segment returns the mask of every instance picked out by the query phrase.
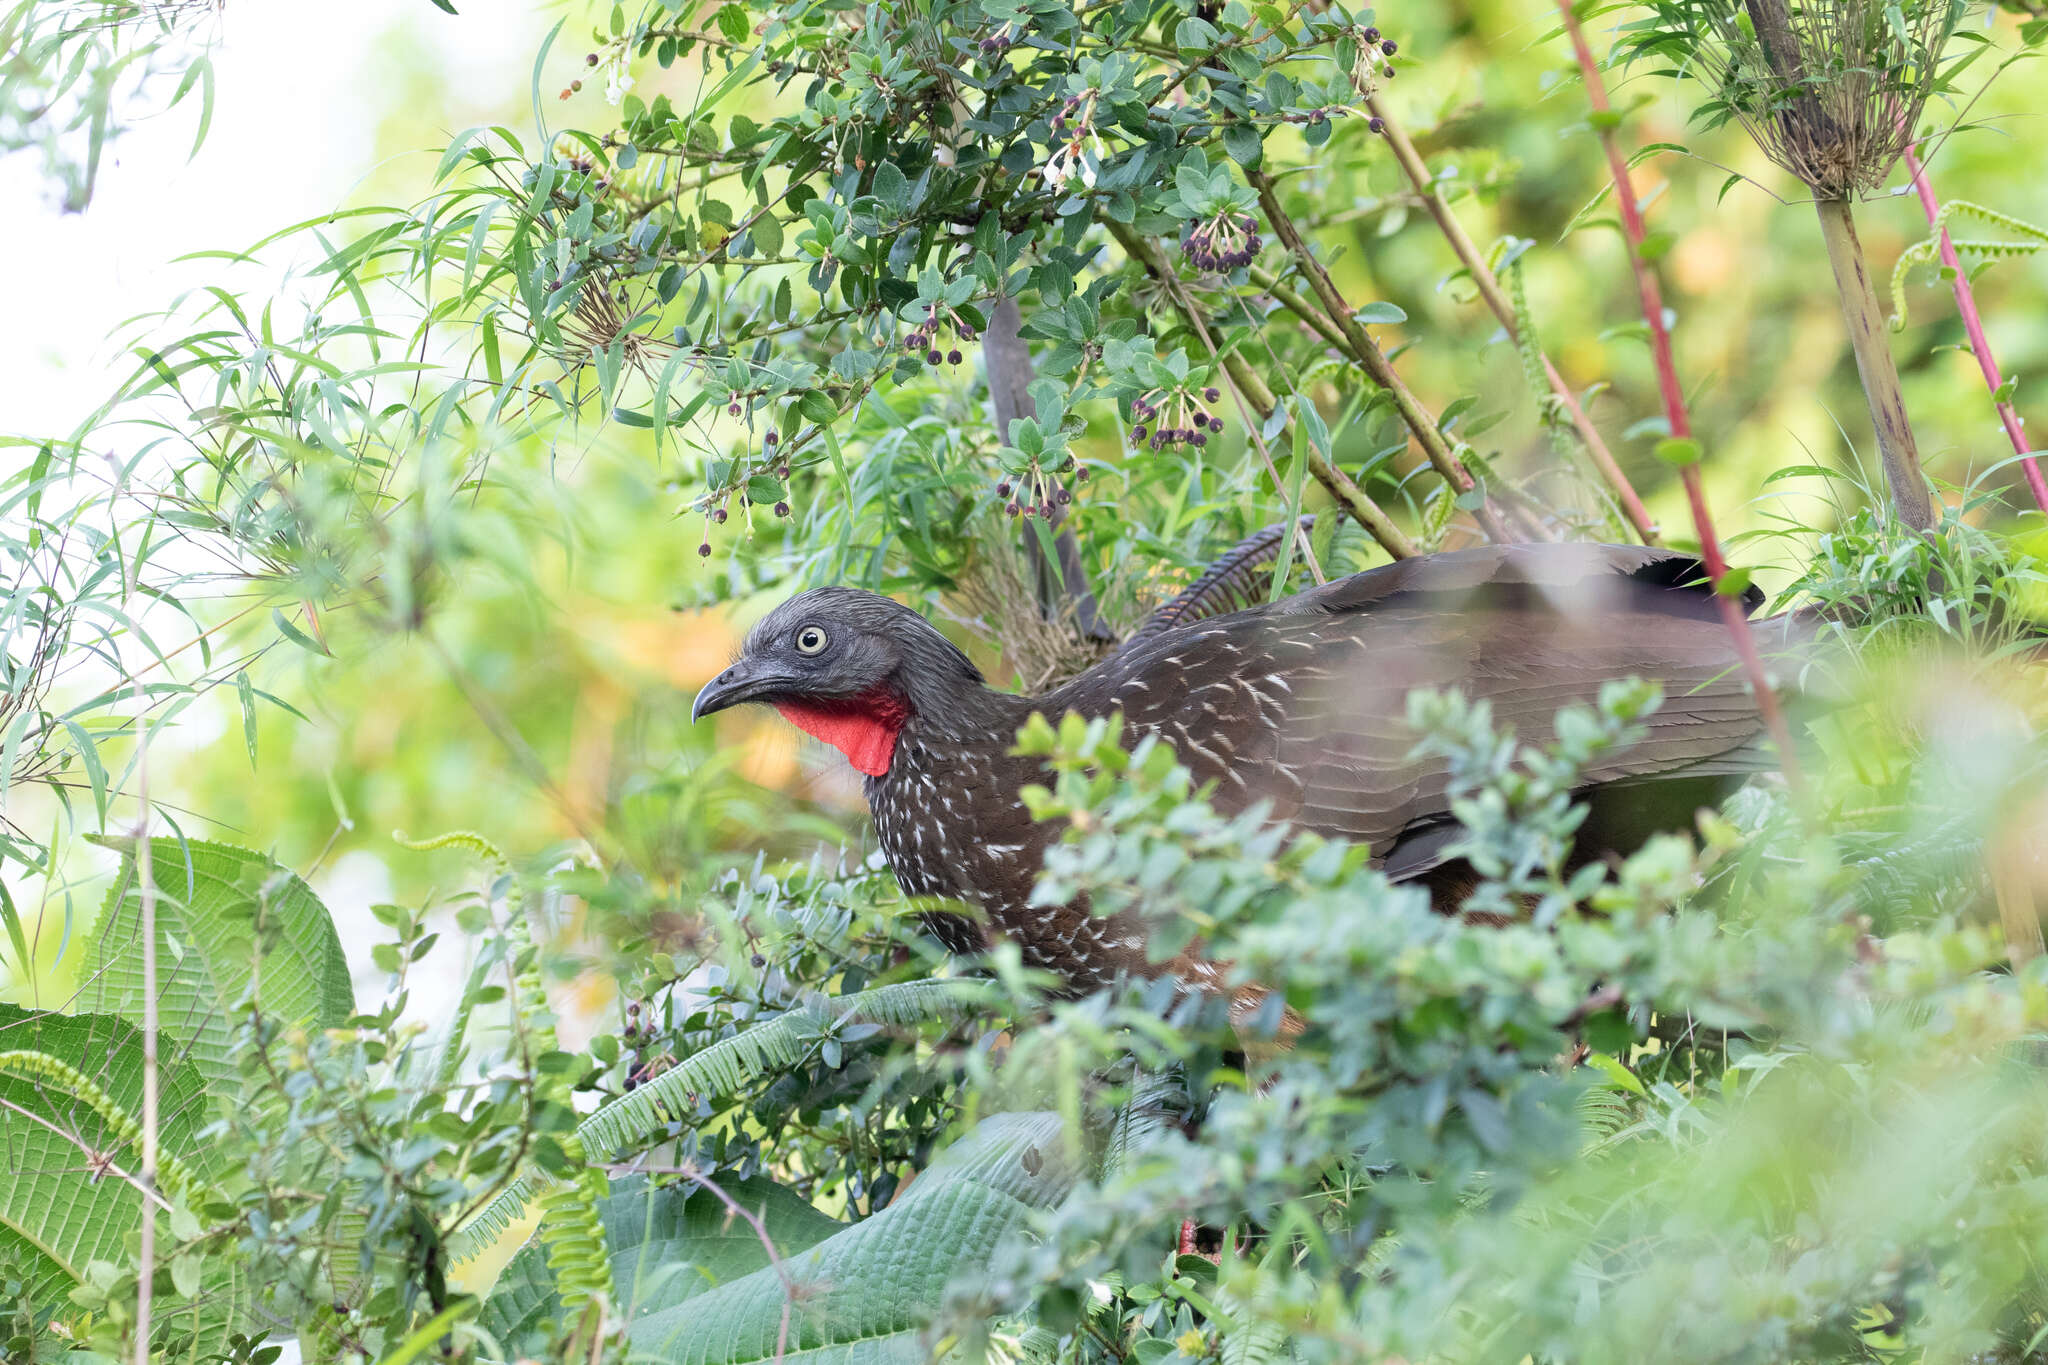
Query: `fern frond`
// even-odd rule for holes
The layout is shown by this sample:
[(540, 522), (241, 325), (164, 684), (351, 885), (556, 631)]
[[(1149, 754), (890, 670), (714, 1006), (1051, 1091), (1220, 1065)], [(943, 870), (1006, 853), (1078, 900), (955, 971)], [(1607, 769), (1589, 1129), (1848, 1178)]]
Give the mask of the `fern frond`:
[[(604, 1170), (584, 1165), (574, 1176), (539, 1196), (542, 1215), (539, 1236), (562, 1303), (564, 1320), (580, 1318), (595, 1301), (608, 1306), (618, 1302), (612, 1269), (612, 1257), (599, 1206), (609, 1193), (609, 1183)], [(571, 1138), (562, 1145), (572, 1162), (584, 1160), (582, 1145)]]
[(1913, 266), (1936, 263), (1940, 254), (1940, 237), (1953, 218), (1968, 217), (2030, 239), (2022, 242), (1952, 239), (1951, 244), (1959, 256), (1974, 256), (1997, 260), (2032, 255), (2048, 244), (2048, 231), (2025, 221), (1970, 201), (1950, 200), (1938, 211), (1928, 237), (1902, 251), (1891, 274), (1890, 285), (1893, 307), (1888, 323), (1892, 332), (1903, 330), (1906, 324), (1905, 279)]
[[(585, 1151), (607, 1156), (626, 1150), (695, 1107), (689, 1098), (698, 1093), (731, 1094), (759, 1075), (791, 1067), (803, 1060), (837, 1022), (870, 1022), (898, 1028), (963, 1014), (987, 992), (984, 982), (954, 978), (902, 982), (806, 1005), (724, 1039), (687, 1058), (587, 1117), (575, 1132)], [(543, 1173), (530, 1172), (514, 1180), (462, 1230), (457, 1239), (457, 1258), (471, 1257), (513, 1223), (536, 1193), (552, 1184)]]
[(1140, 1072), (1133, 1080), (1130, 1097), (1117, 1115), (1104, 1151), (1102, 1167), (1106, 1179), (1122, 1172), (1132, 1160), (1178, 1122), (1185, 1095), (1184, 1079), (1174, 1071), (1161, 1072)]
[[(85, 1106), (106, 1124), (109, 1132), (134, 1151), (139, 1162), (143, 1148), (143, 1132), (141, 1124), (93, 1079), (71, 1064), (34, 1049), (0, 1052), (0, 1072), (62, 1091)], [(202, 1190), (190, 1172), (177, 1158), (158, 1150), (157, 1182), (163, 1189), (186, 1203)]]
[(395, 842), (412, 851), (424, 852), (435, 851), (453, 847), (462, 848), (477, 854), (499, 871), (509, 870), (510, 862), (498, 847), (482, 834), (467, 830), (455, 830), (420, 840), (410, 839), (403, 830), (394, 830), (392, 836)]

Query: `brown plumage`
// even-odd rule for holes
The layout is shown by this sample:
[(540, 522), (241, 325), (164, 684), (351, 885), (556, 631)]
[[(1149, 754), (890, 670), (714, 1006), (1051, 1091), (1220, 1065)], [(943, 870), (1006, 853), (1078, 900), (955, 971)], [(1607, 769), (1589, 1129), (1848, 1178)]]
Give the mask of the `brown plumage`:
[[(1037, 699), (990, 690), (970, 661), (916, 613), (877, 595), (833, 587), (804, 592), (775, 610), (749, 635), (740, 660), (702, 691), (696, 715), (759, 700), (846, 752), (867, 774), (866, 792), (884, 851), (907, 894), (955, 897), (981, 909), (990, 929), (1017, 942), (1025, 959), (1082, 990), (1121, 971), (1149, 974), (1140, 920), (1093, 917), (1085, 904), (1035, 908), (1029, 895), (1055, 827), (1031, 822), (1016, 793), (1044, 776), (1037, 761), (1008, 753), (1030, 713), (1124, 714), (1130, 731), (1165, 739), (1226, 814), (1269, 801), (1275, 820), (1368, 844), (1389, 877), (1430, 881), (1446, 896), (1460, 879), (1446, 852), (1455, 835), (1441, 761), (1412, 758), (1405, 697), (1412, 688), (1457, 688), (1491, 703), (1496, 722), (1531, 744), (1549, 741), (1558, 708), (1595, 699), (1603, 681), (1633, 675), (1661, 682), (1667, 699), (1639, 743), (1606, 758), (1586, 774), (1591, 813), (1579, 839), (1582, 854), (1627, 850), (1765, 765), (1758, 715), (1695, 559), (1668, 551), (1617, 546), (1532, 544), (1475, 549), (1398, 562), (1260, 607), (1145, 631), (1083, 675)], [(983, 948), (980, 927), (958, 916), (932, 916), (929, 927), (955, 952)], [(1757, 625), (1780, 644), (1798, 628), (1776, 617)]]

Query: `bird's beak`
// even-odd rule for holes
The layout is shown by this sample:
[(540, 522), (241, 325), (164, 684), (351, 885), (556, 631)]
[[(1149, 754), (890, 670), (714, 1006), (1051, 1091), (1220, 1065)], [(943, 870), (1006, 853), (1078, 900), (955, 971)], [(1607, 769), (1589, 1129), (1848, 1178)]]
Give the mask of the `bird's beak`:
[(692, 710), (692, 721), (744, 702), (763, 699), (792, 683), (794, 679), (770, 665), (766, 667), (756, 660), (742, 659), (712, 679), (697, 695)]

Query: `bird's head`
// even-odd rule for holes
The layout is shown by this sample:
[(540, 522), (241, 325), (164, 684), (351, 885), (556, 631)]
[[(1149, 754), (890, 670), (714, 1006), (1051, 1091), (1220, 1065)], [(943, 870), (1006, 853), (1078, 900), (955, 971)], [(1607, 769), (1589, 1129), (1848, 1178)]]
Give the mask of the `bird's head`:
[(888, 772), (898, 734), (911, 714), (940, 714), (963, 688), (980, 689), (983, 677), (965, 655), (918, 614), (883, 596), (855, 589), (828, 587), (803, 592), (774, 610), (749, 633), (738, 660), (704, 687), (693, 704), (693, 720), (744, 702), (770, 703), (789, 721), (839, 749), (862, 771), (877, 777)]

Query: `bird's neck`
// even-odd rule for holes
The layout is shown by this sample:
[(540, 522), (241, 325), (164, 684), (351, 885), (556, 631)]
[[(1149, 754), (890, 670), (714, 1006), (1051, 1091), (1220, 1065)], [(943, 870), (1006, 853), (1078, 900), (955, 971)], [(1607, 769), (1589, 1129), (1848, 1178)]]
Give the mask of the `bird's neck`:
[(776, 708), (788, 722), (841, 751), (855, 768), (872, 778), (886, 778), (894, 761), (899, 741), (907, 729), (924, 738), (939, 740), (978, 739), (998, 730), (1007, 738), (1022, 723), (1032, 706), (1031, 700), (995, 691), (977, 682), (964, 682), (944, 696), (930, 695), (929, 679), (907, 689), (885, 684), (851, 698), (777, 701)]
[(888, 772), (900, 735), (910, 715), (909, 703), (895, 689), (883, 686), (851, 698), (786, 700), (775, 703), (777, 710), (786, 720), (818, 739), (838, 748), (859, 771), (878, 778)]

